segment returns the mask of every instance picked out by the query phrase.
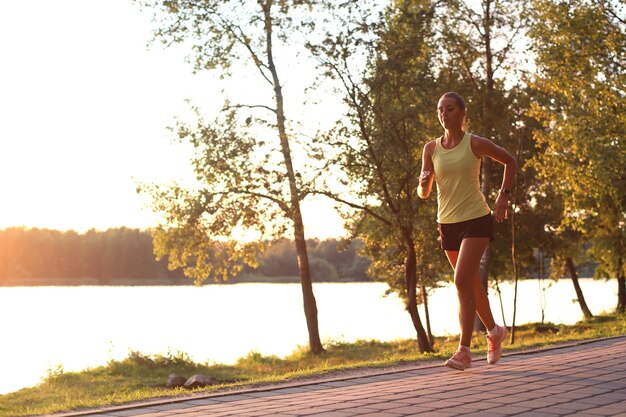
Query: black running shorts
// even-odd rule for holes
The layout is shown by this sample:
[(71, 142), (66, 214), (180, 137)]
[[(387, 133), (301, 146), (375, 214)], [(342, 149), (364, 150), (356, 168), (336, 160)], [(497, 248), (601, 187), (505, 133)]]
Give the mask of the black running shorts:
[(489, 237), (492, 242), (494, 239), (494, 220), (492, 214), (490, 213), (482, 217), (461, 222), (448, 224), (438, 224), (442, 249), (450, 251), (459, 251), (463, 239), (475, 237)]

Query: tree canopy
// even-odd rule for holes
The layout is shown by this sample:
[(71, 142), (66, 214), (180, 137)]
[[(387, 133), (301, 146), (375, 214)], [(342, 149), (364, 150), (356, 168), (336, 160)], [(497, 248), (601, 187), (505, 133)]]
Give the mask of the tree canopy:
[(536, 96), (530, 107), (530, 114), (541, 122), (543, 128), (535, 130), (534, 139), (543, 152), (532, 161), (545, 185), (549, 187), (562, 198), (563, 206), (560, 228), (573, 228), (593, 243), (589, 252), (602, 266), (595, 271), (599, 276), (618, 277), (618, 310), (625, 311), (626, 304), (626, 150), (626, 25), (615, 3), (610, 1), (585, 2), (539, 1), (533, 3), (534, 12), (529, 35), (533, 42), (538, 72), (531, 82)]

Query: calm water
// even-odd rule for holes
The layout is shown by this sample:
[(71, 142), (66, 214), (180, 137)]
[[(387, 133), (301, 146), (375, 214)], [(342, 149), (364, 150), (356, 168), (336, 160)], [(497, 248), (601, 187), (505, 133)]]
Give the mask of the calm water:
[[(307, 346), (308, 339), (302, 305), (301, 290), (299, 284), (239, 284), (226, 286), (186, 287), (28, 287), (0, 288), (0, 394), (37, 384), (47, 371), (61, 365), (67, 372), (103, 365), (112, 359), (124, 359), (132, 349), (147, 354), (183, 351), (199, 362), (232, 363), (251, 351), (282, 356), (288, 355), (298, 346)], [(353, 341), (357, 339), (391, 340), (416, 337), (410, 319), (397, 296), (383, 297), (387, 285), (380, 283), (360, 283), (334, 284), (313, 284), (318, 305), (320, 333), (323, 341)], [(560, 280), (543, 291), (538, 281), (523, 281), (519, 286), (517, 324), (541, 321), (541, 307), (545, 292), (545, 321), (571, 324), (583, 318), (578, 304), (572, 302), (575, 296), (571, 280)], [(435, 335), (459, 334), (455, 288), (448, 286), (434, 291), (430, 298), (431, 327)], [(591, 311), (595, 314), (613, 309), (617, 301), (617, 286), (615, 281), (595, 281), (583, 278), (581, 285)], [(512, 285), (502, 285), (507, 324), (511, 325), (513, 293)], [(501, 323), (500, 303), (494, 292), (490, 290), (490, 299), (496, 320)]]

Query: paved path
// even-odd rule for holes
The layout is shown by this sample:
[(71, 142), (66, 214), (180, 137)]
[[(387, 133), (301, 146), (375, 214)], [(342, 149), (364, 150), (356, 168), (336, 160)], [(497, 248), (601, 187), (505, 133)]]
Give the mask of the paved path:
[(495, 416), (551, 416), (558, 415), (595, 416), (626, 416), (626, 336), (622, 336), (529, 353), (515, 353), (504, 356), (497, 365), (487, 365), (484, 358), (476, 358), (471, 369), (462, 372), (451, 370), (440, 365), (414, 366), (408, 369), (380, 372), (368, 375), (296, 384), (280, 387), (260, 388), (232, 393), (197, 396), (191, 398), (139, 404), (64, 415), (79, 416), (150, 417), (173, 416), (193, 417), (206, 416), (346, 416), (453, 416), (458, 415), (488, 417)]

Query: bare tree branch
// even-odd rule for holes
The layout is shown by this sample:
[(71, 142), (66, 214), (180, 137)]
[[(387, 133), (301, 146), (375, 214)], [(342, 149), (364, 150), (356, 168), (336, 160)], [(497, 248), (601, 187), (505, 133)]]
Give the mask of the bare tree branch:
[(250, 42), (250, 38), (248, 37), (240, 26), (230, 21), (220, 14), (215, 14), (222, 22), (223, 27), (231, 33), (235, 39), (247, 49), (252, 59), (259, 71), (263, 78), (271, 85), (273, 85), (273, 83), (267, 75), (264, 70), (269, 70), (268, 66), (259, 58), (257, 54), (252, 47)]
[[(479, 23), (483, 19), (481, 15), (477, 12), (472, 9), (463, 1), (461, 3), (466, 15), (461, 16), (467, 16), (467, 18), (462, 17), (458, 19), (467, 23), (472, 26), (477, 30), (481, 37), (485, 36)], [(474, 19), (471, 18), (473, 15)]]
[(606, 10), (609, 14), (623, 24), (626, 24), (626, 20), (625, 20), (619, 16), (616, 12), (609, 7), (607, 7)]
[(480, 87), (475, 78), (468, 63), (464, 53), (463, 53), (462, 49), (458, 43), (459, 42), (455, 42), (455, 47), (456, 45), (455, 51), (457, 55), (461, 60), (467, 76), (469, 80), (474, 86), (477, 91), (480, 91)]
[(238, 108), (263, 108), (270, 111), (274, 113), (276, 113), (276, 109), (273, 108), (265, 105), (254, 105), (239, 104), (235, 105), (230, 105), (226, 106), (221, 110), (228, 110)]
[(391, 226), (393, 222), (381, 216), (370, 208), (366, 206), (346, 200), (333, 193), (326, 191), (321, 191), (317, 190), (312, 192), (311, 194), (323, 195), (348, 206), (356, 209), (361, 210), (369, 215), (374, 217), (382, 222), (387, 225)]
[(499, 61), (495, 66), (493, 72), (495, 73), (503, 64), (509, 51), (513, 48), (516, 39), (521, 30), (521, 25), (516, 27), (514, 32), (510, 38), (506, 46), (499, 51), (493, 54), (498, 57)]

